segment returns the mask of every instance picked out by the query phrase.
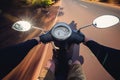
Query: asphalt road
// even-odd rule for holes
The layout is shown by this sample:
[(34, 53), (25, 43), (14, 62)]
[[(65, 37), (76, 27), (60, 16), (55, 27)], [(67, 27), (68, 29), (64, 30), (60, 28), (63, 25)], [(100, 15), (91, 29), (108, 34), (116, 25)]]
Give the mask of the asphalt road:
[[(94, 19), (99, 16), (104, 15), (114, 15), (118, 17), (120, 17), (120, 8), (112, 5), (102, 3), (90, 2), (86, 2), (79, 0), (62, 0), (61, 9), (58, 11), (60, 12), (58, 16), (58, 22), (64, 22), (69, 23), (73, 20), (77, 22), (78, 27), (76, 28), (79, 28), (85, 25), (90, 24), (91, 24)], [(119, 37), (120, 31), (120, 23), (112, 27), (104, 29), (99, 29), (94, 27), (90, 27), (83, 30), (81, 30), (85, 35), (86, 36), (100, 43), (101, 44), (108, 46), (113, 48), (120, 49), (120, 35)], [(107, 72), (99, 63), (96, 58), (92, 55), (90, 50), (86, 47), (81, 44), (80, 49), (80, 55), (82, 55), (84, 59), (83, 68), (87, 78), (87, 80), (114, 80)]]

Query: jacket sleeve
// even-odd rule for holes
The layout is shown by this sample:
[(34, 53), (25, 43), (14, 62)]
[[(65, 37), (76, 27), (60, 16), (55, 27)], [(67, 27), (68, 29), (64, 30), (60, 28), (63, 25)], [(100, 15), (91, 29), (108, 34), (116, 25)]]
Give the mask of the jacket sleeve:
[(6, 54), (10, 54), (11, 52), (11, 55), (17, 54), (20, 55), (18, 54), (26, 55), (34, 46), (38, 44), (38, 42), (34, 39), (30, 40), (29, 40), (18, 44), (7, 47), (0, 49), (0, 55), (4, 54), (2, 53)]
[(120, 62), (120, 50), (108, 47), (100, 44), (94, 41), (90, 40), (91, 41), (86, 42), (86, 46), (91, 50), (98, 60), (109, 73), (117, 80), (119, 80), (120, 79), (119, 75), (120, 77), (120, 65), (118, 64), (120, 64), (119, 60)]
[(34, 39), (31, 40), (29, 40), (15, 45), (11, 46), (1, 49), (0, 50), (0, 79), (4, 76), (16, 66), (21, 62), (21, 61), (33, 47), (39, 43)]
[(101, 62), (103, 62), (105, 57), (107, 56), (105, 55), (113, 55), (115, 58), (114, 54), (116, 54), (120, 55), (120, 50), (119, 50), (105, 46), (98, 43), (92, 40), (91, 40), (87, 42), (86, 41), (86, 45), (93, 53), (99, 60)]

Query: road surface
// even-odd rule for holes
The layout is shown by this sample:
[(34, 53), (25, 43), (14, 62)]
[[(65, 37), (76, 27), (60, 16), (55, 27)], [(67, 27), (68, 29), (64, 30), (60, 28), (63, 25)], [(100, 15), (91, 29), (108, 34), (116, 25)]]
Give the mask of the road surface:
[[(118, 17), (120, 17), (120, 8), (106, 4), (91, 2), (86, 2), (79, 0), (62, 0), (62, 2), (58, 17), (58, 22), (64, 22), (69, 23), (73, 20), (77, 22), (78, 27), (76, 28), (79, 28), (85, 25), (90, 24), (91, 24), (94, 19), (99, 16), (108, 14), (110, 15), (114, 15)], [(113, 48), (120, 49), (120, 45), (119, 40), (120, 42), (120, 35), (119, 37), (120, 31), (120, 24), (118, 24), (113, 27), (108, 28), (104, 29), (99, 29), (92, 27), (87, 28), (83, 30), (81, 30), (86, 36), (91, 38), (100, 43)], [(87, 78), (87, 80), (114, 80), (107, 72), (99, 63), (95, 57), (91, 53), (89, 49), (81, 44), (80, 51), (80, 55), (82, 55), (84, 59), (83, 68)]]

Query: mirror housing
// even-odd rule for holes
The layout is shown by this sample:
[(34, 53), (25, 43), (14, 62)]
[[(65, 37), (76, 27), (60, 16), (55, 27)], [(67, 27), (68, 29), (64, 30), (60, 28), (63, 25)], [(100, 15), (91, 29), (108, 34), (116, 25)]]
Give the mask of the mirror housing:
[(93, 26), (97, 27), (98, 28), (105, 28), (110, 27), (117, 24), (118, 22), (119, 24), (119, 20), (120, 21), (118, 17), (111, 15), (105, 15), (101, 16), (97, 18), (93, 21)]
[(30, 30), (32, 26), (31, 25), (29, 22), (25, 21), (19, 21), (15, 22), (12, 26), (12, 30), (13, 29), (17, 31), (21, 31), (22, 32)]

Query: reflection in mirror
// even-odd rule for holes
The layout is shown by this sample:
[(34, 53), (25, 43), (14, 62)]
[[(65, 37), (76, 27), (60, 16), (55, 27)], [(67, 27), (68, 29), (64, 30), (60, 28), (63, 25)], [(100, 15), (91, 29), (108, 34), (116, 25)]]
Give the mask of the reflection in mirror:
[(93, 21), (93, 26), (97, 27), (98, 28), (105, 28), (110, 27), (117, 24), (118, 22), (119, 24), (119, 18), (115, 16), (111, 15), (104, 15), (102, 16), (101, 16), (97, 18)]
[(25, 21), (18, 21), (14, 23), (12, 27), (14, 30), (19, 31), (23, 31), (21, 32), (27, 31), (31, 29), (31, 24), (29, 22)]

